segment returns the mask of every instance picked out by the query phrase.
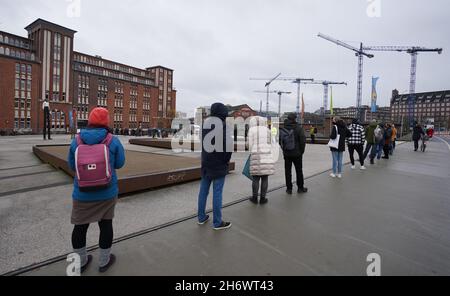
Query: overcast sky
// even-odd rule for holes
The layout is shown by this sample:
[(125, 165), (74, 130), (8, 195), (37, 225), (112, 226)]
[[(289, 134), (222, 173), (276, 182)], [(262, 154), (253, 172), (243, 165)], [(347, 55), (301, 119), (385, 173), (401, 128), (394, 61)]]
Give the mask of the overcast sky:
[[(26, 37), (26, 32), (23, 28), (39, 17), (78, 31), (75, 38), (75, 50), (142, 68), (155, 65), (161, 65), (174, 69), (174, 84), (177, 91), (177, 108), (192, 115), (195, 107), (211, 104), (216, 101), (232, 104), (247, 104), (258, 110), (261, 98), (265, 102), (265, 95), (254, 93), (255, 90), (264, 90), (264, 81), (249, 81), (250, 77), (271, 77), (281, 72), (285, 76), (289, 76), (348, 82), (348, 86), (334, 86), (334, 107), (355, 105), (356, 97), (357, 59), (352, 52), (317, 37), (317, 33), (321, 32), (356, 46), (361, 41), (368, 45), (408, 45), (445, 48), (443, 54), (427, 53), (419, 54), (416, 91), (427, 91), (449, 89), (450, 49), (450, 0), (377, 0), (381, 5), (371, 4), (377, 10), (371, 14), (380, 17), (369, 17), (367, 10), (370, 4), (368, 0), (190, 0), (136, 0), (132, 1), (102, 0), (71, 0), (82, 3), (79, 18), (67, 12), (70, 0), (0, 0), (0, 30)], [(378, 88), (379, 106), (388, 105), (392, 90), (396, 87), (401, 93), (409, 89), (410, 56), (406, 53), (378, 52), (373, 60), (364, 59), (363, 104), (369, 104), (371, 87), (371, 76), (379, 76)], [(322, 104), (323, 86), (302, 86), (307, 111), (316, 111)], [(277, 90), (292, 91), (292, 95), (283, 97), (282, 111), (293, 111), (296, 105), (296, 86), (288, 82), (275, 82), (272, 87)], [(274, 93), (271, 98), (270, 110), (277, 110), (278, 98)]]

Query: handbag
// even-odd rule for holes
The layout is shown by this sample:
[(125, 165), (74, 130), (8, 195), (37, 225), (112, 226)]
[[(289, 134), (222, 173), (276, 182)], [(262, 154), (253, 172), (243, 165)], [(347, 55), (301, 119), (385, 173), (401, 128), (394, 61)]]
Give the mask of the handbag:
[(245, 164), (243, 169), (242, 174), (248, 178), (253, 181), (253, 178), (250, 173), (250, 160), (251, 156), (250, 154)]
[(337, 126), (335, 126), (336, 130), (336, 138), (334, 139), (330, 139), (328, 145), (331, 148), (338, 149), (339, 145), (340, 135), (339, 135)]

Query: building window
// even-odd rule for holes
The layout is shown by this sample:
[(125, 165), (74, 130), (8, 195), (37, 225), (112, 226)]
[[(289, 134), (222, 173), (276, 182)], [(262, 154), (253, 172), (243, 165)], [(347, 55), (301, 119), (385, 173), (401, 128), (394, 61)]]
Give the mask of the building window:
[[(20, 129), (29, 128), (30, 124), (24, 124), (29, 121), (31, 122), (31, 85), (32, 78), (31, 73), (27, 71), (29, 66), (31, 70), (31, 65), (22, 64), (16, 63), (15, 68), (16, 73), (15, 76), (15, 96), (14, 100), (15, 116), (15, 121), (18, 124), (15, 124), (15, 128)], [(27, 119), (27, 121), (24, 120)]]
[(62, 96), (60, 96), (60, 92), (61, 70), (61, 35), (55, 32), (54, 37), (53, 59), (53, 98), (52, 96), (53, 101), (62, 101)]

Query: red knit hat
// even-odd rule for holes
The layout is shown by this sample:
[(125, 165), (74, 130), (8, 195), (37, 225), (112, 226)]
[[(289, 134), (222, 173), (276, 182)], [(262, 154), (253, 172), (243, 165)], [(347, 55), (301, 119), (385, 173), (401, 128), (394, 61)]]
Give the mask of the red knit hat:
[(97, 107), (92, 110), (89, 116), (88, 123), (89, 126), (96, 126), (109, 127), (109, 113), (107, 109), (101, 107)]

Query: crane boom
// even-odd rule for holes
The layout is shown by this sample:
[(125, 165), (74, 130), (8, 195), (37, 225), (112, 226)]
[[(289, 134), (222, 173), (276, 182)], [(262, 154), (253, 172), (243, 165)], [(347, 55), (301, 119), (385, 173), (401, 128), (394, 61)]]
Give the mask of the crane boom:
[(323, 99), (323, 106), (321, 112), (322, 116), (324, 116), (328, 108), (328, 95), (329, 85), (346, 85), (347, 87), (347, 82), (342, 82), (324, 81), (317, 80), (310, 82), (311, 81), (306, 81), (302, 83), (305, 84), (314, 84), (319, 85), (319, 84), (324, 86)]
[(364, 52), (362, 47), (359, 49), (355, 47), (341, 41), (333, 38), (329, 36), (319, 33), (318, 36), (319, 37), (329, 41), (343, 47), (353, 51), (357, 53), (358, 55), (362, 55), (361, 54), (370, 58), (372, 58), (375, 56)]
[(443, 50), (442, 48), (428, 48), (416, 46), (366, 46), (362, 49), (370, 51), (390, 51), (405, 52), (411, 55), (410, 78), (410, 85), (409, 90), (410, 94), (408, 100), (408, 115), (411, 127), (414, 120), (415, 112), (414, 107), (415, 95), (414, 97), (416, 83), (417, 65), (418, 52), (436, 52), (439, 54), (441, 54)]
[(441, 54), (443, 50), (442, 48), (429, 48), (413, 46), (365, 46), (364, 45), (363, 50), (370, 51), (390, 51), (405, 52), (409, 53), (418, 52), (438, 52), (438, 54)]
[(331, 42), (348, 49), (354, 51), (358, 59), (357, 85), (357, 94), (356, 99), (357, 115), (360, 120), (362, 119), (361, 109), (362, 101), (362, 92), (363, 72), (363, 57), (365, 56), (369, 58), (373, 58), (375, 56), (372, 54), (370, 54), (364, 51), (362, 42), (359, 49), (355, 47), (336, 39), (326, 35), (319, 33), (318, 36), (319, 37)]

